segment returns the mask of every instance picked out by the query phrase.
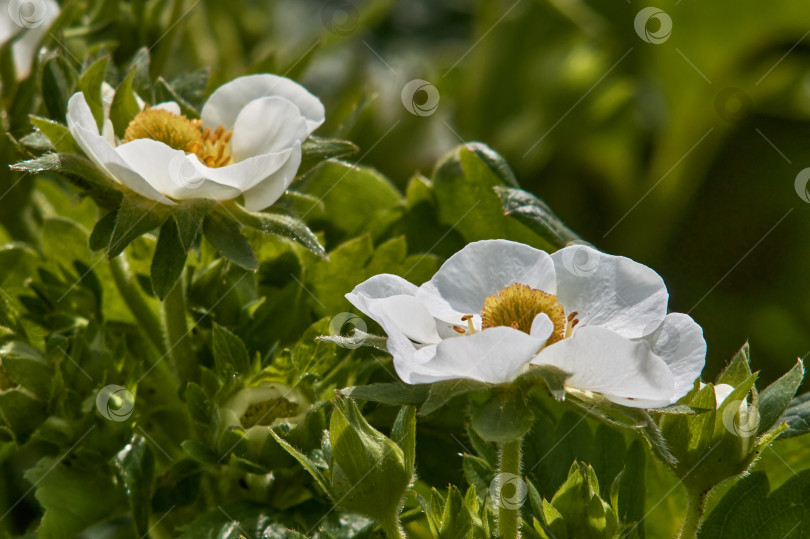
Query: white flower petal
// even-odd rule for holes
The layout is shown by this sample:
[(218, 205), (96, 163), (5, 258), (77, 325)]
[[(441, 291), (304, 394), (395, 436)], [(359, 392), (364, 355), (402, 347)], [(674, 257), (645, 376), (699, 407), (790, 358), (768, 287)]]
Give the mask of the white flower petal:
[(474, 314), (480, 312), (487, 297), (514, 283), (520, 283), (553, 294), (557, 291), (553, 262), (547, 253), (523, 244), (504, 240), (486, 240), (469, 244), (446, 261), (431, 280), (421, 286), (417, 295), (428, 307), (436, 318), (452, 322), (458, 314)]
[(467, 378), (494, 384), (508, 383), (515, 379), (520, 372), (543, 345), (545, 341), (509, 327), (494, 327), (472, 335), (447, 339), (435, 346), (427, 346), (415, 351), (412, 358), (394, 356), (396, 370), (405, 383), (429, 383), (440, 380), (460, 378)]
[(296, 146), (280, 152), (260, 155), (248, 158), (240, 162), (222, 167), (208, 167), (192, 154), (188, 156), (201, 176), (214, 182), (236, 188), (244, 192), (257, 185), (261, 182), (271, 177), (291, 160), (296, 153), (300, 154), (300, 146)]
[(223, 124), (227, 130), (232, 129), (240, 112), (247, 104), (256, 99), (274, 96), (281, 97), (294, 104), (306, 119), (309, 134), (322, 124), (325, 118), (325, 110), (320, 100), (294, 81), (280, 76), (268, 74), (259, 74), (239, 77), (221, 86), (211, 94), (204, 106), (201, 115), (204, 125), (213, 129)]
[(584, 245), (573, 245), (560, 250), (551, 255), (555, 268), (557, 280), (557, 295), (566, 312), (578, 312), (577, 317), (580, 321), (579, 330), (587, 326), (600, 326), (610, 329), (627, 338), (638, 338), (650, 333), (660, 325), (666, 315), (668, 295), (664, 282), (655, 271), (630, 259), (606, 254)]
[(413, 341), (423, 344), (437, 344), (442, 340), (437, 333), (436, 322), (424, 306), (414, 297), (410, 295), (397, 295), (370, 301), (368, 314), (377, 321), (386, 319), (407, 337)]
[[(574, 336), (545, 347), (531, 363), (538, 365), (553, 365), (573, 375), (566, 381), (566, 386), (602, 394), (612, 401), (639, 407), (648, 407), (649, 402), (671, 403), (674, 390), (674, 379), (666, 363), (654, 354), (646, 342), (629, 340), (610, 330), (593, 326), (581, 328)], [(646, 401), (640, 405), (633, 401)]]
[[(12, 45), (12, 52), (17, 79), (21, 80), (29, 76), (34, 58), (38, 51), (40, 41), (58, 15), (60, 10), (59, 5), (53, 0), (42, 0), (35, 2), (20, 2), (16, 5), (17, 11), (14, 18), (8, 8), (15, 8), (8, 1), (0, 2), (0, 18), (5, 19), (0, 26), (0, 42), (4, 42), (21, 31), (22, 33)], [(29, 12), (22, 12), (33, 9)]]
[(714, 387), (716, 405), (718, 409), (728, 396), (733, 392), (735, 388), (728, 384), (716, 384)]
[(199, 174), (188, 156), (183, 151), (173, 149), (161, 142), (149, 139), (137, 139), (119, 146), (115, 150), (129, 165), (133, 169), (148, 181), (157, 190), (173, 198), (179, 199), (200, 198), (208, 198), (216, 200), (228, 200), (237, 197), (242, 193), (238, 189), (206, 179)]
[(539, 313), (534, 319), (530, 329), (530, 335), (545, 342), (550, 337), (553, 332), (554, 327), (553, 323), (545, 313)]
[(181, 115), (181, 110), (179, 104), (173, 101), (166, 102), (160, 103), (151, 107), (151, 108), (165, 110), (179, 116)]
[(308, 135), (307, 125), (298, 108), (288, 100), (278, 97), (266, 97), (253, 100), (246, 105), (239, 113), (234, 124), (230, 150), (234, 160), (238, 162), (253, 156), (282, 151), (303, 141)]
[(244, 191), (244, 204), (245, 208), (251, 211), (260, 211), (270, 206), (280, 198), (295, 178), (302, 159), (302, 154), (300, 144), (296, 143), (291, 150), (291, 154), (284, 165), (252, 187)]
[(674, 377), (674, 389), (673, 402), (690, 391), (693, 387), (694, 382), (700, 375), (705, 364), (707, 348), (702, 329), (692, 318), (685, 314), (679, 313), (672, 313), (667, 315), (660, 327), (653, 333), (644, 337), (656, 355), (662, 358), (668, 366)]
[(346, 298), (354, 305), (364, 312), (367, 299), (378, 299), (398, 295), (415, 295), (417, 287), (408, 281), (398, 276), (390, 274), (378, 274), (357, 285), (352, 292), (346, 294)]
[(93, 162), (112, 177), (144, 197), (169, 205), (176, 204), (163, 195), (153, 187), (128, 164), (99, 132), (96, 122), (82, 92), (78, 92), (72, 96), (68, 104), (67, 121), (68, 127), (76, 142), (89, 158)]

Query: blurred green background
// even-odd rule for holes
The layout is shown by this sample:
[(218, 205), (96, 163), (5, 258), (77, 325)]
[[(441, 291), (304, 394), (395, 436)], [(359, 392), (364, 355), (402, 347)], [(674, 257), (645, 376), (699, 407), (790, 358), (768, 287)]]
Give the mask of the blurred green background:
[[(810, 299), (805, 275), (810, 261), (810, 205), (797, 194), (793, 180), (810, 162), (810, 4), (799, 2), (707, 2), (684, 0), (655, 2), (660, 14), (638, 24), (637, 15), (648, 3), (563, 0), (448, 1), (184, 0), (173, 1), (75, 2), (77, 28), (58, 37), (67, 57), (82, 58), (102, 46), (114, 51), (115, 62), (125, 66), (142, 45), (151, 49), (153, 71), (169, 78), (205, 67), (213, 69), (209, 89), (244, 73), (270, 71), (296, 78), (326, 103), (327, 122), (316, 134), (347, 138), (359, 144), (358, 162), (378, 168), (403, 189), (414, 171), (429, 174), (439, 156), (462, 141), (482, 140), (508, 159), (523, 186), (540, 196), (583, 238), (608, 252), (629, 256), (658, 270), (669, 286), (672, 309), (689, 313), (704, 327), (709, 347), (709, 364), (704, 378), (711, 378), (745, 340), (750, 339), (756, 365), (769, 381), (810, 352)], [(435, 113), (420, 117), (407, 112), (401, 98), (402, 87), (415, 78), (434, 84), (441, 99)]]

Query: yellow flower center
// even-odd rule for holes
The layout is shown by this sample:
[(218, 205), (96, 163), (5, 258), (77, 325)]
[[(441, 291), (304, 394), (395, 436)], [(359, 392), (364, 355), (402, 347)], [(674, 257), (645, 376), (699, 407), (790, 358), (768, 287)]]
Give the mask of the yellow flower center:
[(282, 418), (293, 417), (299, 413), (299, 405), (293, 402), (283, 398), (262, 401), (250, 404), (240, 419), (241, 426), (246, 429), (255, 426), (253, 425), (269, 426), (277, 419)]
[(202, 120), (190, 120), (184, 115), (177, 115), (169, 111), (162, 109), (146, 107), (134, 117), (127, 127), (124, 138), (124, 142), (145, 138), (161, 142), (172, 148), (196, 155), (206, 166), (214, 168), (228, 165), (232, 163), (232, 157), (230, 153), (230, 141), (233, 131), (226, 131), (222, 124), (213, 131), (209, 128), (202, 129)]
[(511, 327), (529, 334), (534, 320), (538, 314), (543, 313), (547, 315), (553, 324), (553, 331), (545, 344), (550, 345), (569, 336), (578, 322), (575, 318), (577, 313), (572, 313), (566, 318), (563, 306), (558, 301), (557, 296), (530, 287), (524, 284), (515, 283), (486, 298), (484, 304), (481, 315), (482, 319), (482, 329), (503, 326)]

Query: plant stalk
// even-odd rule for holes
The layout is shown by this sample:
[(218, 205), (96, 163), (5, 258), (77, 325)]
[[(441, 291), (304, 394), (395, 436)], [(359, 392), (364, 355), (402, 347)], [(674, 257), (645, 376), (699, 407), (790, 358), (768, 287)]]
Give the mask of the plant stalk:
[(679, 539), (695, 539), (699, 530), (703, 516), (704, 516), (707, 493), (706, 491), (689, 489), (688, 494), (688, 502), (686, 515), (679, 535)]
[(126, 260), (125, 254), (123, 252), (108, 262), (114, 282), (125, 303), (135, 318), (139, 326), (144, 332), (149, 340), (161, 354), (167, 353), (160, 322), (147, 303), (138, 286)]
[[(502, 479), (502, 484), (504, 483), (503, 478), (520, 478), (521, 470), (522, 438), (501, 444), (500, 449), (500, 466), (499, 475)], [(501, 494), (499, 502), (498, 525), (499, 537), (506, 539), (516, 539), (520, 537), (520, 508), (508, 503), (505, 503)]]
[(165, 325), (166, 345), (172, 361), (174, 369), (180, 383), (197, 380), (197, 364), (188, 335), (187, 315), (185, 289), (185, 270), (172, 289), (167, 295), (163, 302), (163, 320)]

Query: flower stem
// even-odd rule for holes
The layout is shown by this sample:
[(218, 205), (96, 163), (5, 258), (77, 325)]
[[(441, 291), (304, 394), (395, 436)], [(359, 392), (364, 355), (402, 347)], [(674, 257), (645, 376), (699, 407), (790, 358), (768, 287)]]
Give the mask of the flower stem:
[(114, 282), (125, 303), (146, 335), (149, 340), (161, 354), (166, 354), (166, 349), (161, 324), (147, 303), (138, 286), (131, 272), (123, 252), (108, 262)]
[[(522, 438), (501, 444), (500, 449), (500, 466), (499, 475), (504, 476), (520, 477), (521, 467)], [(512, 504), (505, 504), (502, 499), (499, 504), (498, 521), (498, 525), (499, 537), (506, 539), (516, 539), (520, 537), (519, 527), (520, 515), (520, 508), (512, 506)]]
[(185, 270), (180, 278), (164, 300), (163, 309), (167, 346), (173, 363), (174, 369), (181, 384), (185, 381), (192, 381), (197, 379), (197, 363), (188, 336), (188, 332), (185, 290)]
[(704, 514), (707, 492), (702, 490), (688, 489), (688, 502), (686, 515), (679, 535), (679, 539), (692, 539), (696, 538)]
[(380, 523), (382, 526), (388, 539), (408, 539), (404, 532), (396, 516), (392, 518), (388, 519)]

